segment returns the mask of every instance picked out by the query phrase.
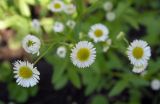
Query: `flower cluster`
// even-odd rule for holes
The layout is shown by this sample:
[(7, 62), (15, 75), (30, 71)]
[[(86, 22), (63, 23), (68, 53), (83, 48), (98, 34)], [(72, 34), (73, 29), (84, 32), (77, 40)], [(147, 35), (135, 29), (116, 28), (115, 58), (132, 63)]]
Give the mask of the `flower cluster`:
[(116, 16), (115, 12), (111, 9), (113, 9), (113, 3), (109, 1), (108, 1), (104, 3), (103, 7), (106, 12), (106, 19), (111, 22), (115, 20)]
[(63, 12), (70, 15), (75, 13), (76, 11), (76, 6), (73, 4), (66, 4), (62, 1), (60, 0), (53, 0), (51, 4), (50, 5), (50, 10), (55, 13), (62, 12)]
[(133, 69), (132, 71), (136, 73), (140, 73), (144, 71), (146, 68), (148, 64), (148, 60), (150, 59), (151, 54), (151, 50), (147, 43), (148, 42), (146, 42), (142, 40), (134, 40), (130, 45), (128, 48), (127, 53), (129, 59), (132, 65), (134, 65)]
[[(108, 27), (104, 22), (104, 24), (100, 23), (97, 23), (90, 26), (86, 34), (86, 37), (90, 39), (86, 40), (83, 40), (84, 36), (83, 32), (79, 32), (79, 40), (69, 40), (71, 36), (66, 37), (68, 38), (69, 37), (69, 39), (62, 42), (59, 39), (56, 44), (62, 43), (61, 45), (56, 48), (56, 54), (62, 61), (66, 58), (68, 54), (67, 50), (71, 50), (70, 57), (70, 59), (74, 66), (78, 67), (79, 68), (87, 68), (93, 64), (96, 60), (96, 54), (98, 53), (96, 50), (96, 46), (97, 44), (102, 46), (101, 52), (107, 52), (110, 47), (112, 43), (112, 39), (109, 35), (110, 31)], [(148, 43), (142, 40), (134, 40), (129, 46), (127, 49), (127, 54), (131, 64), (133, 65), (133, 67), (132, 71), (136, 73), (140, 73), (144, 71), (147, 67), (151, 54), (151, 50), (149, 46), (148, 47)], [(35, 63), (33, 64), (27, 61), (21, 61), (19, 60), (14, 63), (14, 67), (13, 67), (16, 80), (19, 86), (20, 85), (24, 87), (31, 87), (35, 85), (39, 82), (40, 78), (40, 76), (39, 78), (40, 73), (37, 69), (37, 67), (34, 67)], [(22, 46), (25, 52), (29, 54), (36, 54), (38, 57), (40, 54), (41, 42), (39, 38), (34, 35), (29, 34), (23, 38), (22, 42)], [(76, 13), (76, 6), (73, 4), (65, 4), (63, 1), (59, 0), (53, 0), (49, 7), (53, 13), (57, 13), (64, 12), (66, 16), (66, 14), (71, 15), (75, 13)], [(67, 26), (69, 30), (73, 30), (76, 26), (76, 21), (67, 18), (67, 20), (64, 24), (62, 21), (54, 21), (52, 29), (53, 29), (54, 33), (60, 34), (64, 32)], [(113, 21), (115, 18), (115, 14), (116, 13), (112, 12), (113, 6), (111, 2), (107, 2), (104, 4), (104, 8), (107, 12), (107, 13), (106, 17), (108, 21)], [(31, 24), (33, 28), (37, 31), (39, 31), (41, 27), (41, 25), (38, 19), (33, 19)], [(123, 37), (124, 39), (124, 33), (121, 32), (117, 37), (117, 40), (119, 40)], [(152, 85), (153, 89), (159, 89), (153, 85), (159, 83), (155, 81), (154, 81)], [(40, 58), (42, 57), (44, 56), (40, 56)]]
[[(21, 61), (20, 60), (16, 61), (13, 65), (14, 65), (13, 70), (14, 68), (15, 77), (17, 80), (15, 81), (19, 84), (17, 85), (20, 85), (24, 87), (31, 87), (35, 85), (39, 82), (40, 78), (39, 79), (40, 72), (36, 69), (38, 68), (33, 66), (35, 65), (27, 61)], [(40, 54), (39, 50), (41, 46), (41, 42), (40, 42), (39, 38), (35, 37), (37, 36), (32, 35), (28, 34), (30, 35), (25, 36), (23, 40), (22, 41), (22, 46), (24, 50), (28, 53), (32, 54), (36, 54), (38, 55)]]

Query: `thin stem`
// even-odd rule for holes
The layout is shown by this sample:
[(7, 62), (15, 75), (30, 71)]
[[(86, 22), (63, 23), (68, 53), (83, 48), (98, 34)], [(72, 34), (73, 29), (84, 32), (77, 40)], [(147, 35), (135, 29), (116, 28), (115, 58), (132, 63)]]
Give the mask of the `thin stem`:
[(114, 45), (110, 45), (109, 47), (111, 48), (118, 49), (118, 46)]
[(65, 45), (69, 47), (70, 45), (67, 43), (63, 42), (59, 42), (59, 44)]
[(124, 37), (123, 38), (124, 41), (128, 46), (129, 44), (128, 40)]
[(46, 51), (39, 57), (37, 59), (34, 63), (34, 65), (45, 55), (46, 55), (49, 50), (56, 44), (54, 43), (52, 43)]

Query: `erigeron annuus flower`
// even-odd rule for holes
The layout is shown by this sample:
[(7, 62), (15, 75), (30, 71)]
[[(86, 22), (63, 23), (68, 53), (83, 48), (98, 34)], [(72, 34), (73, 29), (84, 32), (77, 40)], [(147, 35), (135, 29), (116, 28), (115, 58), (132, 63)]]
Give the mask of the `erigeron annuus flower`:
[(72, 52), (70, 56), (73, 63), (73, 64), (79, 68), (83, 68), (88, 67), (95, 61), (96, 55), (96, 49), (95, 49), (93, 44), (91, 42), (85, 41), (82, 41), (78, 42), (74, 48), (73, 47)]
[(140, 73), (144, 72), (148, 65), (147, 62), (145, 65), (135, 66), (133, 67), (132, 71), (135, 73)]
[(105, 2), (103, 6), (104, 10), (109, 11), (111, 11), (113, 7), (113, 6), (112, 2), (108, 1), (106, 2)]
[(28, 34), (30, 35), (25, 36), (23, 40), (22, 41), (22, 45), (24, 49), (27, 53), (36, 54), (36, 52), (38, 56), (39, 55), (39, 51), (41, 44), (40, 40), (38, 40), (40, 39), (33, 35)]
[(64, 31), (64, 27), (63, 23), (59, 22), (55, 22), (53, 28), (54, 32), (63, 32)]
[(38, 19), (33, 19), (31, 24), (34, 29), (38, 31), (40, 28), (40, 23)]
[(72, 29), (75, 27), (76, 23), (76, 22), (72, 20), (68, 20), (66, 23), (66, 25)]
[(91, 27), (88, 34), (90, 38), (91, 38), (95, 41), (93, 42), (103, 42), (108, 39), (109, 30), (108, 29), (105, 25), (101, 24), (96, 24), (92, 26)]
[(61, 58), (65, 58), (66, 54), (67, 50), (66, 52), (66, 47), (65, 46), (61, 46), (57, 48), (57, 55)]
[(111, 22), (115, 20), (116, 16), (117, 15), (113, 12), (110, 12), (106, 13), (106, 19)]
[(131, 64), (133, 64), (135, 66), (139, 66), (146, 65), (147, 64), (149, 59), (150, 59), (151, 54), (151, 50), (147, 43), (148, 42), (146, 42), (142, 40), (134, 40), (130, 45), (128, 48), (127, 53), (128, 57), (131, 62)]
[(14, 74), (15, 74), (14, 78), (16, 78), (16, 83), (17, 81), (18, 85), (20, 85), (24, 87), (32, 87), (36, 85), (39, 81), (40, 80), (39, 76), (40, 74), (36, 67), (32, 66), (34, 65), (32, 64), (27, 61), (18, 61), (20, 60), (16, 61), (13, 65), (14, 65), (13, 70), (14, 68)]
[(65, 7), (64, 3), (60, 0), (53, 0), (50, 5), (50, 8), (52, 12), (62, 12), (63, 11)]
[(68, 14), (72, 14), (76, 12), (76, 6), (72, 4), (66, 4), (64, 10), (65, 13)]
[(151, 88), (154, 90), (160, 90), (160, 80), (156, 79), (153, 79), (151, 82)]

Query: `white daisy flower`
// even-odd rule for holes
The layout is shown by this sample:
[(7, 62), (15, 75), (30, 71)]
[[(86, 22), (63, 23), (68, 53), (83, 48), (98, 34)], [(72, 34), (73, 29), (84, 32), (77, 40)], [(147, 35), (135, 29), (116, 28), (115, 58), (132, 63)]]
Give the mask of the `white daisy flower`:
[(13, 67), (15, 76), (13, 77), (17, 79), (16, 82), (19, 83), (17, 84), (22, 86), (25, 87), (32, 87), (36, 85), (39, 81), (40, 80), (39, 76), (40, 74), (38, 70), (37, 71), (37, 67), (34, 67), (33, 64), (32, 64), (27, 61), (16, 61), (13, 65), (15, 66)]
[(157, 79), (155, 79), (151, 81), (151, 88), (154, 90), (159, 90), (160, 88), (160, 81)]
[(72, 4), (66, 4), (65, 7), (64, 12), (67, 14), (72, 14), (76, 12), (76, 6)]
[(140, 73), (144, 72), (148, 65), (147, 63), (146, 65), (134, 66), (132, 70), (134, 73)]
[(105, 11), (111, 11), (113, 7), (113, 6), (112, 2), (108, 1), (104, 3), (103, 7)]
[(50, 5), (50, 8), (52, 12), (62, 12), (63, 11), (65, 7), (63, 2), (60, 0), (53, 0)]
[(64, 31), (64, 27), (63, 23), (59, 22), (55, 22), (53, 28), (54, 32), (63, 32)]
[(68, 20), (66, 23), (66, 25), (72, 29), (75, 27), (76, 23), (76, 22), (72, 20)]
[(110, 47), (111, 43), (112, 45), (112, 41), (113, 40), (109, 39), (104, 43), (103, 50), (103, 52), (107, 52)]
[(109, 30), (108, 29), (105, 25), (101, 24), (96, 24), (92, 26), (91, 27), (88, 34), (90, 38), (92, 38), (96, 44), (96, 42), (100, 42), (104, 41), (108, 39)]
[(106, 19), (111, 22), (115, 20), (116, 16), (117, 15), (113, 12), (108, 12), (106, 15)]
[(132, 64), (135, 66), (139, 66), (146, 65), (148, 60), (150, 59), (151, 54), (151, 50), (147, 43), (147, 42), (140, 40), (134, 40), (128, 48), (127, 52), (129, 60), (131, 61), (131, 65)]
[(31, 24), (34, 29), (38, 31), (40, 28), (40, 23), (38, 19), (33, 19)]
[(61, 46), (59, 47), (58, 47), (57, 51), (57, 55), (61, 58), (65, 58), (66, 54), (67, 50), (66, 52), (66, 47), (65, 46)]
[(73, 63), (73, 64), (79, 68), (83, 68), (88, 67), (95, 61), (96, 54), (96, 50), (91, 42), (85, 41), (82, 41), (78, 42), (74, 48), (72, 50), (71, 56), (70, 56)]
[(36, 54), (36, 52), (38, 56), (39, 55), (39, 51), (41, 44), (40, 40), (38, 40), (40, 39), (33, 35), (28, 34), (30, 35), (28, 35), (25, 37), (24, 38), (22, 41), (22, 45), (24, 49), (27, 53)]

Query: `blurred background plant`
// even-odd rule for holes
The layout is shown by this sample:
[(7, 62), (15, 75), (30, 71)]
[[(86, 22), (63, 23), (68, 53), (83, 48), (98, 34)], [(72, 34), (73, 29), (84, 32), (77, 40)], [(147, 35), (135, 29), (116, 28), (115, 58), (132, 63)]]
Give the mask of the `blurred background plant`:
[[(160, 0), (64, 0), (64, 4), (74, 4), (76, 7), (76, 11), (72, 14), (63, 12), (61, 13), (53, 13), (50, 9), (51, 0), (0, 0), (0, 61), (1, 59), (0, 68), (0, 103), (40, 103), (45, 104), (54, 102), (58, 104), (136, 104), (143, 104), (147, 103), (152, 104), (160, 104), (159, 82), (153, 82), (150, 86), (152, 80), (156, 79), (159, 81), (160, 77), (159, 68), (160, 70), (160, 48), (159, 44), (160, 36)], [(49, 46), (53, 42), (57, 43), (36, 65), (41, 73), (40, 77), (41, 79), (40, 84), (32, 88), (23, 88), (17, 85), (13, 78), (12, 63), (17, 59), (26, 60), (26, 59), (32, 62), (37, 58), (35, 55), (31, 56), (24, 52), (24, 51), (21, 47), (21, 40), (28, 34), (33, 34), (40, 38), (42, 43), (41, 50), (42, 55), (48, 48)], [(96, 45), (97, 56), (95, 62), (91, 67), (84, 69), (79, 69), (74, 66), (73, 65), (70, 60), (70, 47), (81, 40), (92, 40), (87, 37), (90, 26), (97, 23), (101, 23), (107, 26), (110, 32), (108, 37), (113, 41), (107, 44), (112, 44), (107, 52), (104, 52), (101, 42)], [(149, 65), (146, 72), (142, 74), (135, 74), (131, 72), (132, 68), (125, 54), (127, 45), (124, 41), (125, 37), (130, 42), (136, 39), (142, 39), (148, 42), (152, 49), (152, 56), (149, 62)], [(60, 57), (56, 54), (58, 54), (57, 48), (64, 45), (66, 49), (66, 53), (61, 53), (64, 49), (59, 50)], [(60, 32), (53, 31), (54, 27), (57, 22), (61, 22), (55, 26), (59, 26), (63, 25), (59, 31)], [(117, 38), (118, 34), (123, 30), (123, 35)], [(75, 21), (75, 25), (73, 22), (66, 22), (70, 20)], [(153, 87), (154, 85), (159, 86), (158, 88)], [(62, 57), (66, 54), (64, 58)]]

